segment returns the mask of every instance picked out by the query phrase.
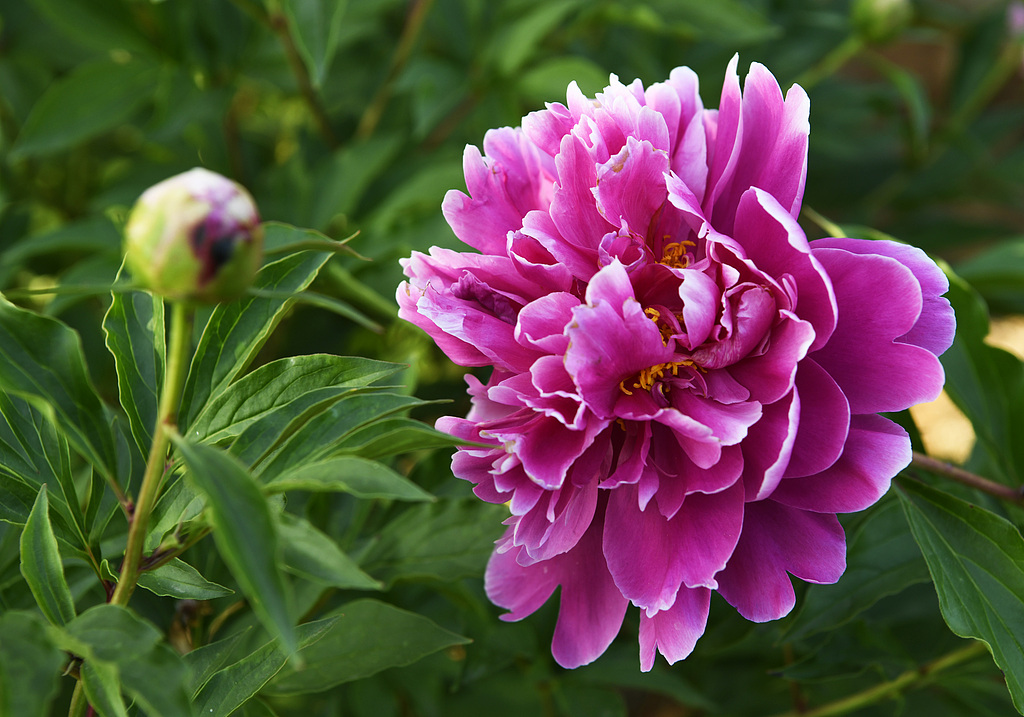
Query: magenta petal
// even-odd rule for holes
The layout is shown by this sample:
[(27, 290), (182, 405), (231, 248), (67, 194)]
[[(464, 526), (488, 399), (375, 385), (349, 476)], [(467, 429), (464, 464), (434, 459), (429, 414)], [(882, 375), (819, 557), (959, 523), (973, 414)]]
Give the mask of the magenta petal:
[(761, 419), (752, 426), (747, 437), (743, 442), (743, 477), (748, 501), (761, 500), (772, 494), (781, 481), (792, 456), (800, 414), (800, 402), (795, 390), (784, 399), (764, 407)]
[(748, 503), (745, 510), (743, 532), (728, 565), (718, 576), (719, 591), (748, 621), (761, 622), (777, 619), (789, 613), (795, 604), (795, 595), (788, 572), (808, 582), (831, 583), (837, 581), (845, 569), (845, 538), (843, 530), (835, 515), (815, 513), (785, 506), (770, 500)]
[(896, 260), (885, 256), (856, 254), (838, 248), (821, 248), (813, 252), (831, 276), (839, 309), (839, 318), (835, 331), (826, 346), (811, 355), (833, 377), (848, 399), (852, 413), (869, 413), (901, 410), (918, 403), (934, 400), (942, 389), (945, 372), (934, 353), (915, 345), (899, 343), (898, 339), (912, 329), (921, 313), (922, 297), (920, 285), (911, 270)]
[(680, 589), (672, 607), (649, 617), (642, 610), (640, 618), (639, 638), (641, 670), (647, 673), (653, 666), (656, 651), (661, 653), (670, 664), (686, 658), (692, 651), (697, 641), (705, 631), (710, 608), (710, 590), (706, 588), (689, 589), (684, 587)]
[(923, 303), (919, 318), (910, 331), (896, 340), (902, 343), (917, 345), (937, 355), (941, 354), (951, 346), (955, 332), (955, 316), (948, 300), (943, 295), (948, 291), (949, 283), (944, 273), (921, 249), (891, 241), (877, 241), (842, 238), (829, 238), (815, 241), (814, 246), (843, 249), (858, 254), (877, 254), (895, 259), (911, 270), (921, 286)]
[[(501, 619), (507, 621), (518, 621), (533, 613), (543, 605), (551, 595), (559, 583), (560, 575), (555, 570), (546, 570), (544, 565), (536, 564), (524, 567), (516, 561), (521, 548), (514, 547), (504, 552), (495, 551), (489, 560), (485, 574), (485, 590), (490, 600), (500, 607), (507, 609), (509, 613), (502, 615)], [(511, 535), (511, 528), (506, 534), (506, 538)]]
[(581, 304), (580, 300), (571, 294), (563, 292), (557, 292), (542, 297), (526, 305), (519, 313), (514, 336), (521, 344), (556, 354), (564, 353), (568, 345), (568, 338), (563, 332), (572, 318), (572, 309)]
[(598, 499), (597, 482), (592, 482), (580, 488), (568, 485), (555, 493), (548, 492), (545, 498), (516, 522), (513, 543), (523, 546), (525, 552), (520, 554), (519, 559), (522, 564), (546, 561), (570, 550), (576, 545), (593, 521)]
[(800, 509), (828, 513), (844, 513), (862, 510), (874, 504), (888, 490), (892, 477), (910, 463), (912, 451), (909, 438), (903, 428), (881, 416), (871, 414), (852, 416), (849, 435), (841, 456), (831, 467), (815, 475), (783, 480), (772, 495), (772, 500)]
[(558, 573), (562, 587), (560, 609), (552, 643), (552, 655), (562, 667), (573, 668), (592, 662), (605, 651), (620, 629), (628, 603), (618, 590), (608, 570), (601, 548), (601, 519), (595, 519), (590, 529), (572, 551), (558, 558), (555, 566), (542, 563), (531, 567)]
[(631, 232), (644, 236), (655, 214), (667, 198), (664, 176), (668, 169), (669, 159), (665, 151), (656, 149), (647, 141), (642, 142), (630, 137), (621, 151), (598, 170), (598, 182), (595, 192), (599, 209), (607, 221), (618, 227), (628, 226)]
[(744, 508), (742, 485), (738, 484), (716, 494), (689, 494), (673, 519), (667, 519), (651, 504), (641, 511), (636, 486), (622, 486), (611, 493), (605, 520), (604, 551), (610, 572), (623, 595), (650, 614), (671, 607), (681, 586), (716, 588), (715, 575), (726, 565), (739, 537)]
[(850, 410), (846, 397), (831, 376), (812, 360), (808, 359), (800, 363), (795, 382), (796, 390), (800, 400), (800, 417), (791, 457), (785, 473), (787, 477), (797, 477), (819, 473), (834, 463), (840, 456), (847, 438), (850, 422)]

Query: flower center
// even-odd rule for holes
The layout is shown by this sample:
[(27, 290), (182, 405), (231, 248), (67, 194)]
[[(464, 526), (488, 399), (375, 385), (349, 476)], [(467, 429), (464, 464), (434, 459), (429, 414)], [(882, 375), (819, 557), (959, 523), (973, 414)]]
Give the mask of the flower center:
[(679, 367), (696, 367), (695, 361), (687, 359), (681, 361), (657, 364), (640, 371), (633, 377), (625, 379), (618, 386), (625, 395), (633, 395), (633, 390), (650, 390), (668, 374), (672, 376), (678, 376)]
[(686, 248), (696, 246), (695, 242), (686, 240), (681, 242), (670, 242), (663, 245), (662, 250), (662, 258), (658, 263), (674, 268), (682, 269), (689, 267), (691, 256)]

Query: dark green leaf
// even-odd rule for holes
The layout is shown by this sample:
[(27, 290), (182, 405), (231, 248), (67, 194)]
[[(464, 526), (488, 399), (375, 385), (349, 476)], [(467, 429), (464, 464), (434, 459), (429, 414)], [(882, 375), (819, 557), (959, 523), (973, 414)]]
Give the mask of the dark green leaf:
[(511, 76), (525, 64), (545, 37), (571, 13), (583, 4), (580, 0), (555, 0), (557, 1), (537, 4), (527, 13), (515, 18), (505, 26), (505, 30), (492, 47), (494, 60), (500, 73), (505, 76)]
[(283, 6), (289, 20), (289, 28), (316, 87), (320, 85), (338, 47), (342, 21), (347, 0), (283, 0)]
[(361, 358), (316, 354), (281, 359), (262, 366), (238, 380), (210, 402), (191, 425), (191, 436), (207, 442), (216, 442), (237, 436), (248, 426), (276, 409), (286, 406), (310, 391), (322, 388), (346, 388), (366, 386), (401, 369), (398, 365)]
[(365, 570), (388, 584), (398, 579), (431, 578), (449, 581), (472, 575), (480, 575), (502, 530), (501, 520), (509, 516), (506, 508), (474, 501), (445, 501), (412, 507), (402, 513), (382, 530), (370, 551), (361, 561)]
[(20, 543), (21, 571), (39, 607), (50, 622), (62, 626), (75, 618), (74, 602), (65, 578), (56, 539), (50, 524), (46, 489), (45, 485), (40, 491), (23, 530)]
[(211, 678), (228, 664), (236, 647), (241, 643), (243, 636), (252, 628), (246, 628), (246, 630), (216, 642), (196, 648), (185, 655), (184, 660), (189, 671), (189, 678), (187, 682), (187, 690), (189, 695), (195, 697)]
[(967, 261), (956, 266), (957, 273), (982, 295), (993, 311), (1016, 314), (1024, 314), (1024, 237), (1017, 237), (999, 243), (991, 248), (974, 255)]
[[(203, 717), (226, 717), (260, 691), (288, 662), (289, 656), (274, 642), (269, 642), (241, 660), (216, 673), (205, 685), (195, 699), (197, 714)], [(332, 617), (301, 625), (296, 630), (299, 648), (306, 649), (324, 637), (338, 620)]]
[(273, 477), (292, 467), (315, 461), (325, 456), (350, 433), (363, 426), (392, 414), (423, 403), (417, 399), (403, 394), (382, 393), (356, 393), (347, 395), (303, 425), (272, 457), (257, 470), (263, 478)]
[(188, 468), (190, 480), (206, 498), (214, 530), (214, 537), (221, 555), (251, 603), (256, 614), (271, 633), (280, 639), (286, 653), (291, 654), (297, 650), (295, 631), (289, 609), (290, 598), (288, 588), (277, 567), (278, 541), (276, 527), (266, 500), (250, 474), (234, 459), (220, 450), (201, 444), (193, 444), (175, 436), (174, 441)]
[(161, 632), (150, 623), (141, 619), (127, 609), (116, 605), (103, 604), (91, 608), (67, 624), (65, 629), (68, 635), (77, 642), (88, 646), (89, 656), (104, 661), (115, 663), (136, 659), (150, 651), (161, 639)]
[(112, 477), (116, 462), (113, 437), (105, 407), (96, 392), (89, 377), (80, 341), (76, 333), (60, 322), (19, 308), (0, 297), (0, 386), (29, 400), (60, 427), (74, 447), (106, 476)]
[(66, 657), (50, 640), (44, 625), (33, 613), (8, 612), (0, 616), (0, 714), (22, 717), (44, 717), (49, 714), (49, 707), (57, 692), (58, 680)]
[(166, 644), (159, 644), (146, 654), (135, 660), (122, 660), (118, 665), (122, 683), (125, 689), (144, 710), (144, 714), (151, 717), (189, 717), (194, 714), (190, 698), (185, 688), (188, 671), (181, 657)]
[(208, 600), (233, 594), (232, 590), (207, 580), (192, 566), (176, 558), (155, 570), (142, 573), (139, 577), (137, 584), (155, 594), (180, 599)]
[(140, 51), (147, 49), (147, 44), (133, 24), (127, 8), (116, 0), (30, 0), (30, 4), (68, 38), (85, 46), (107, 54), (117, 50)]
[(127, 713), (121, 693), (121, 687), (117, 668), (114, 664), (102, 661), (88, 660), (81, 665), (80, 674), (89, 703), (97, 712), (100, 717), (127, 717)]
[(11, 152), (11, 157), (22, 157), (47, 153), (65, 149), (93, 136), (115, 128), (130, 118), (152, 92), (156, 77), (156, 66), (138, 60), (123, 62), (101, 60), (78, 67), (73, 73), (51, 85), (36, 104), (20, 132)]
[(147, 455), (152, 439), (152, 431), (155, 424), (166, 351), (165, 342), (164, 307), (162, 299), (145, 292), (115, 293), (103, 322), (106, 346), (114, 358), (117, 375), (120, 402), (128, 417), (132, 433), (143, 455)]
[[(184, 387), (179, 416), (182, 426), (188, 425), (203, 409), (209, 398), (215, 397), (231, 383), (251, 361), (294, 302), (294, 298), (289, 299), (246, 296), (240, 299), (220, 305), (213, 311), (201, 337)], [(310, 284), (330, 255), (319, 252), (300, 252), (271, 263), (261, 270), (254, 283), (255, 288), (295, 294), (303, 290)]]
[(412, 451), (445, 447), (453, 447), (462, 443), (459, 439), (434, 429), (419, 421), (402, 417), (398, 417), (375, 422), (346, 436), (337, 446), (339, 450), (354, 453), (367, 458), (379, 458)]
[(1018, 358), (1003, 350), (995, 348), (985, 342), (989, 327), (986, 307), (974, 291), (958, 277), (951, 276), (948, 297), (957, 314), (957, 330), (954, 344), (940, 357), (946, 372), (946, 391), (971, 422), (978, 439), (978, 447), (986, 458), (986, 473), (1001, 478), (1010, 485), (1020, 485), (1024, 480), (1024, 442), (1019, 439), (1024, 433), (1024, 365)]
[(290, 668), (281, 673), (268, 689), (271, 694), (297, 694), (322, 691), (336, 685), (369, 676), (387, 668), (411, 664), (423, 657), (453, 645), (466, 644), (469, 640), (442, 628), (423, 616), (408, 612), (382, 602), (367, 599), (351, 602), (333, 611), (339, 620), (320, 641), (302, 651), (307, 665), (300, 672)]
[(358, 565), (340, 549), (333, 540), (304, 519), (287, 513), (279, 514), (278, 527), (282, 545), (282, 567), (297, 575), (337, 588), (350, 589), (376, 590), (382, 588), (381, 584), (359, 569)]
[(899, 482), (901, 499), (912, 531), (928, 564), (938, 594), (941, 611), (951, 630), (959, 636), (979, 639), (987, 644), (997, 665), (1002, 669), (1016, 708), (1024, 714), (1024, 540), (1016, 528), (1006, 520), (981, 508), (914, 481)]
[(875, 506), (850, 537), (848, 543), (846, 572), (836, 585), (810, 585), (797, 618), (790, 626), (785, 635), (785, 640), (796, 640), (823, 630), (830, 630), (849, 621), (884, 597), (901, 591), (910, 585), (928, 580), (927, 567), (908, 529), (898, 501), (888, 500), (881, 505)]
[(380, 498), (415, 501), (432, 500), (432, 496), (407, 479), (381, 463), (353, 456), (340, 456), (317, 462), (302, 465), (276, 477), (265, 486), (268, 491), (279, 492), (293, 490), (345, 492), (366, 499)]

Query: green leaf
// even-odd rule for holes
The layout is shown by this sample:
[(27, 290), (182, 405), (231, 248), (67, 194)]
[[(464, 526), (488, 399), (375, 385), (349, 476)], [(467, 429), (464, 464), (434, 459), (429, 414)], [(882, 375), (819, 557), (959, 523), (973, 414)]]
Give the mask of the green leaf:
[[(194, 698), (213, 676), (228, 664), (236, 647), (241, 643), (243, 637), (252, 628), (245, 628), (245, 630), (219, 641), (196, 648), (184, 655), (184, 661), (189, 671), (189, 677), (186, 685), (188, 693)], [(300, 628), (300, 642), (301, 640), (301, 626)]]
[(293, 654), (297, 648), (296, 635), (289, 609), (290, 598), (287, 586), (277, 567), (278, 541), (276, 527), (267, 502), (253, 478), (244, 467), (223, 451), (201, 444), (192, 444), (175, 435), (173, 441), (188, 467), (190, 480), (206, 498), (214, 530), (214, 538), (222, 557), (249, 600), (256, 614), (271, 633), (280, 639), (287, 654)]
[(108, 54), (115, 50), (144, 51), (148, 49), (148, 45), (136, 29), (128, 9), (116, 0), (30, 0), (30, 4), (69, 39), (84, 46)]
[(833, 629), (849, 621), (884, 597), (895, 594), (914, 584), (927, 581), (929, 577), (926, 565), (908, 529), (898, 501), (888, 500), (874, 507), (849, 538), (847, 554), (847, 570), (836, 585), (810, 585), (802, 602), (802, 608), (796, 620), (791, 623), (785, 635), (786, 640), (797, 640), (820, 631)]
[(346, 436), (344, 440), (337, 444), (338, 450), (354, 453), (367, 458), (378, 458), (413, 451), (462, 445), (463, 441), (450, 435), (434, 429), (414, 419), (399, 417), (375, 422)]
[(427, 618), (375, 600), (365, 599), (352, 602), (331, 611), (339, 620), (320, 641), (302, 651), (306, 666), (300, 671), (289, 668), (282, 672), (267, 689), (270, 694), (299, 694), (322, 691), (339, 684), (367, 677), (387, 668), (411, 664), (425, 656), (454, 645), (467, 644), (470, 640), (440, 627)]
[(974, 255), (970, 259), (956, 267), (957, 274), (965, 280), (982, 295), (993, 311), (1014, 314), (1024, 314), (1024, 237), (1017, 237), (1000, 242), (990, 248)]
[(89, 660), (81, 665), (80, 674), (88, 701), (101, 717), (127, 717), (127, 713), (121, 693), (120, 681), (116, 666), (108, 662)]
[(906, 480), (899, 483), (899, 494), (913, 533), (923, 553), (934, 582), (943, 616), (952, 631), (962, 637), (976, 638), (987, 644), (997, 665), (1003, 672), (1016, 709), (1024, 714), (1024, 540), (1014, 525), (993, 513), (917, 482)]
[(946, 371), (946, 391), (971, 422), (978, 439), (976, 453), (980, 451), (986, 462), (983, 466), (985, 474), (1000, 478), (1009, 485), (1024, 484), (1024, 442), (1019, 439), (1024, 433), (1024, 364), (1014, 355), (985, 343), (989, 328), (987, 308), (974, 291), (958, 277), (952, 275), (947, 295), (957, 314), (956, 340), (940, 359)]
[(354, 456), (339, 456), (321, 461), (302, 465), (277, 476), (265, 486), (267, 491), (282, 492), (289, 490), (301, 490), (317, 492), (345, 492), (364, 499), (380, 498), (413, 501), (427, 501), (433, 499), (431, 495), (407, 479), (381, 463)]
[(20, 543), (21, 571), (39, 607), (50, 623), (63, 626), (75, 618), (74, 602), (65, 578), (57, 543), (49, 519), (47, 492), (45, 486), (39, 492), (22, 534)]
[(469, 500), (441, 502), (416, 506), (401, 513), (381, 531), (369, 553), (360, 561), (365, 570), (389, 585), (397, 579), (432, 578), (445, 581), (481, 574), (492, 551), (493, 543), (502, 532), (501, 520), (509, 516), (507, 508)]
[(75, 332), (59, 321), (20, 309), (0, 296), (0, 387), (25, 398), (60, 427), (71, 444), (106, 476), (112, 477), (116, 462), (113, 436), (105, 408), (90, 380), (80, 340)]
[(44, 625), (33, 613), (11, 611), (0, 616), (0, 714), (24, 717), (44, 717), (49, 714), (49, 707), (57, 692), (58, 682), (66, 657), (50, 640)]
[(176, 558), (157, 569), (140, 574), (137, 584), (156, 595), (172, 597), (178, 599), (208, 600), (233, 594), (232, 590), (207, 580), (192, 566), (181, 560)]
[[(200, 717), (226, 717), (260, 691), (288, 662), (289, 656), (274, 642), (269, 642), (239, 661), (216, 673), (199, 692), (194, 702)], [(301, 625), (296, 631), (299, 648), (305, 649), (322, 639), (338, 620), (332, 617)]]
[(278, 517), (278, 528), (282, 546), (282, 567), (297, 575), (337, 588), (348, 589), (378, 590), (383, 586), (361, 570), (355, 562), (341, 550), (333, 540), (304, 519), (288, 513), (281, 513)]
[(501, 75), (510, 77), (525, 64), (536, 51), (539, 44), (570, 14), (584, 4), (579, 0), (556, 0), (537, 4), (531, 11), (513, 19), (505, 25), (505, 30), (491, 47), (491, 55)]
[(102, 680), (102, 690), (114, 713), (119, 713), (113, 692), (116, 683), (145, 708), (147, 714), (156, 717), (186, 717), (193, 714), (185, 687), (188, 671), (183, 659), (162, 642), (162, 634), (154, 626), (123, 607), (106, 604), (93, 607), (68, 624), (65, 629), (66, 648), (84, 656), (83, 668), (90, 667), (97, 671), (97, 678)]
[(517, 78), (519, 88), (526, 97), (536, 102), (541, 103), (563, 96), (570, 81), (575, 81), (585, 96), (592, 97), (608, 84), (609, 73), (587, 58), (567, 55), (551, 58), (521, 73)]
[(210, 401), (191, 425), (191, 435), (205, 442), (216, 442), (237, 436), (251, 424), (275, 410), (288, 405), (310, 391), (322, 388), (346, 388), (366, 386), (401, 369), (399, 365), (362, 358), (316, 354), (276, 360), (258, 368), (231, 385), (214, 399)]
[[(179, 411), (179, 422), (186, 427), (203, 409), (208, 400), (222, 392), (248, 365), (295, 301), (294, 298), (268, 298), (249, 295), (234, 301), (218, 305), (210, 316), (200, 339), (185, 385)], [(299, 252), (267, 265), (259, 273), (254, 283), (255, 288), (295, 294), (305, 289), (313, 280), (330, 255), (322, 252)]]
[(128, 417), (132, 434), (143, 455), (147, 455), (152, 441), (152, 431), (156, 421), (160, 387), (162, 383), (166, 350), (163, 300), (146, 292), (115, 292), (103, 322), (106, 346), (114, 358), (117, 376), (120, 402)]
[(292, 34), (301, 56), (308, 69), (314, 86), (319, 87), (338, 47), (343, 17), (347, 0), (283, 0), (283, 6), (289, 21), (289, 29)]
[(102, 60), (79, 66), (69, 75), (53, 83), (33, 107), (11, 150), (11, 157), (15, 159), (67, 149), (87, 139), (117, 127), (129, 119), (144, 102), (151, 96), (157, 75), (156, 66), (137, 60), (122, 63), (109, 60)]
[(309, 420), (284, 443), (257, 471), (264, 480), (277, 475), (287, 469), (323, 458), (351, 433), (361, 427), (395, 413), (423, 403), (418, 399), (406, 395), (380, 392), (376, 393), (354, 393), (344, 396), (329, 408)]

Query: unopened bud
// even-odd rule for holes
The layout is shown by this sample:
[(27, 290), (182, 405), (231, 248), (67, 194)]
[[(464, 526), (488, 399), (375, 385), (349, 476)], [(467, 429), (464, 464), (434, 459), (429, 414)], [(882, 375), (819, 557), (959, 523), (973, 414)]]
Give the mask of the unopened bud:
[(866, 42), (872, 44), (880, 44), (890, 41), (902, 32), (911, 21), (913, 14), (913, 8), (910, 0), (855, 0), (851, 10), (851, 21), (858, 35)]
[(126, 264), (136, 282), (157, 294), (171, 299), (213, 303), (237, 297), (249, 287), (262, 261), (263, 232), (255, 204), (250, 194), (238, 184), (220, 175), (201, 168), (196, 168), (155, 184), (142, 194), (131, 211), (125, 230)]

